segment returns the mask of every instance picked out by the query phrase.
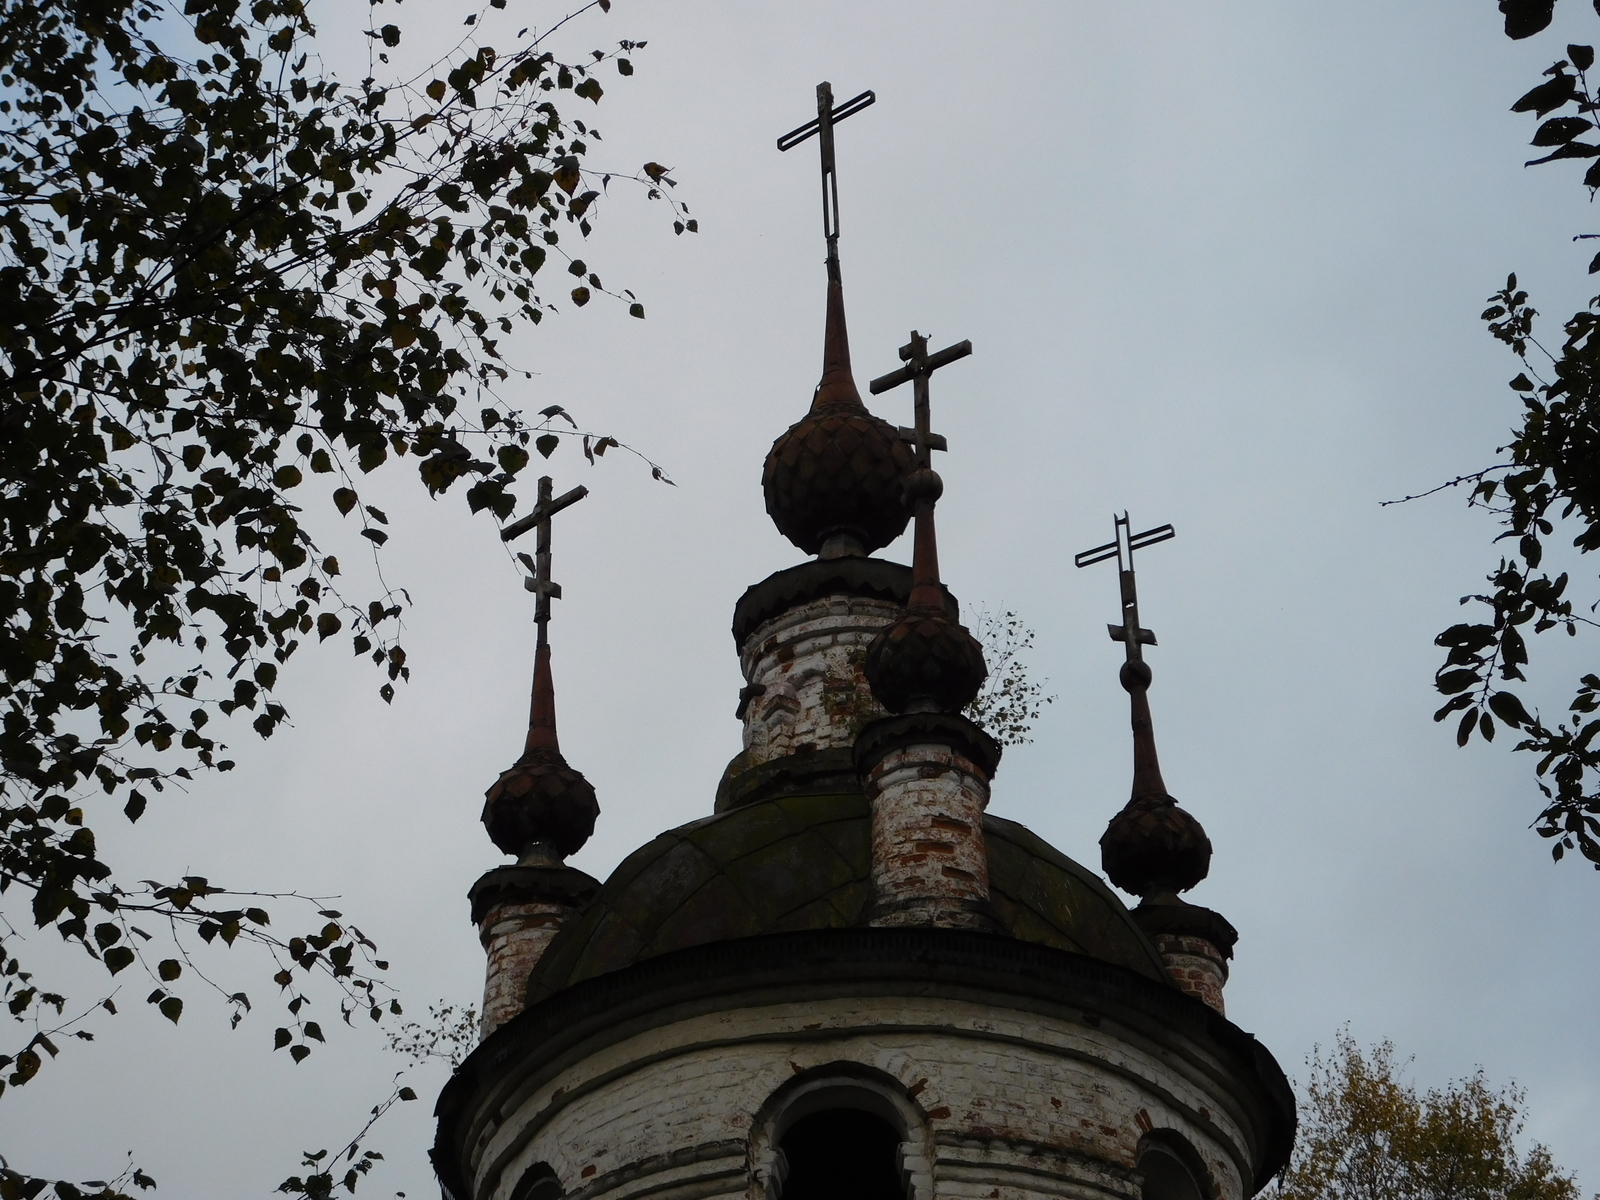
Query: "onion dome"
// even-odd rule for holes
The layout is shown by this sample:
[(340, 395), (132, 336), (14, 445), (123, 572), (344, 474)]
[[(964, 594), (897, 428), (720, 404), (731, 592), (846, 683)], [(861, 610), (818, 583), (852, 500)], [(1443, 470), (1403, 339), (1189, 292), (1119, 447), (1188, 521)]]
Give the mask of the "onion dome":
[(1124, 891), (1144, 897), (1188, 891), (1208, 875), (1213, 848), (1199, 821), (1168, 795), (1144, 795), (1133, 800), (1111, 820), (1100, 841), (1103, 869), (1113, 884)]
[(981, 646), (969, 631), (946, 614), (939, 577), (933, 507), (942, 490), (942, 481), (932, 469), (921, 468), (906, 478), (905, 493), (917, 504), (912, 592), (904, 616), (877, 636), (868, 649), (864, 670), (875, 696), (891, 713), (926, 712), (960, 713), (975, 697), (988, 673)]
[(901, 483), (914, 464), (911, 450), (900, 440), (896, 428), (870, 413), (862, 402), (852, 375), (841, 283), (834, 277), (828, 287), (824, 370), (807, 415), (776, 440), (764, 463), (762, 484), (767, 510), (780, 532), (807, 554), (868, 554), (889, 544), (903, 532), (912, 514)]
[(529, 731), (522, 756), (488, 790), (481, 818), (494, 844), (504, 852), (524, 859), (542, 844), (563, 858), (579, 850), (592, 834), (599, 811), (595, 790), (581, 773), (568, 765), (558, 748), (549, 644), (542, 641), (537, 650)]
[(1124, 663), (1120, 681), (1130, 695), (1135, 759), (1132, 799), (1110, 822), (1100, 841), (1103, 870), (1114, 885), (1127, 892), (1145, 897), (1171, 895), (1191, 889), (1207, 876), (1213, 848), (1200, 822), (1168, 795), (1159, 767), (1147, 694), (1151, 678), (1150, 668), (1141, 660)]

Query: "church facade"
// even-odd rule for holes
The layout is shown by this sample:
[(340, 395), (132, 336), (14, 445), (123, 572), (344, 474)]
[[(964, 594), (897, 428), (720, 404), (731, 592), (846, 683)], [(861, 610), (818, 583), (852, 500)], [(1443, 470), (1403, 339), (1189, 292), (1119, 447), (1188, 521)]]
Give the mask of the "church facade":
[[(1224, 1016), (1223, 990), (1235, 935), (1227, 921), (1178, 897), (1207, 873), (1211, 847), (1198, 823), (1168, 797), (1156, 766), (1135, 609), (1122, 681), (1134, 704), (1134, 794), (1101, 839), (1107, 875), (1142, 901), (1130, 910), (1097, 874), (988, 808), (1001, 747), (961, 713), (984, 679), (983, 654), (939, 577), (934, 515), (942, 486), (928, 459), (927, 379), (939, 364), (914, 334), (901, 376), (918, 388), (918, 430), (897, 430), (866, 410), (852, 376), (835, 237), (830, 237), (824, 371), (808, 413), (775, 441), (762, 472), (768, 514), (809, 559), (751, 586), (734, 607), (733, 633), (746, 684), (737, 701), (744, 739), (704, 818), (660, 835), (626, 858), (603, 884), (564, 862), (592, 832), (598, 808), (593, 788), (559, 753), (548, 638), (548, 516), (541, 532), (541, 631), (528, 742), (521, 759), (490, 788), (483, 819), (497, 846), (517, 861), (490, 871), (471, 890), (472, 915), (488, 955), (482, 1041), (440, 1095), (433, 1163), (451, 1200), (1024, 1200), (1246, 1200), (1284, 1166), (1295, 1133), (1293, 1095), (1270, 1052)], [(912, 567), (872, 556), (915, 522)], [(819, 106), (828, 179), (831, 95)]]

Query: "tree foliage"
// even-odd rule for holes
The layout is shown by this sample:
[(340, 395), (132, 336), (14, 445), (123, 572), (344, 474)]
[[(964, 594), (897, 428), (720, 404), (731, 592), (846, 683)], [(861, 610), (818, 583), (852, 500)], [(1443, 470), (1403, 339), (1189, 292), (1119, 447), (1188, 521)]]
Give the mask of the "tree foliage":
[(1013, 610), (993, 613), (980, 606), (973, 617), (973, 634), (982, 645), (988, 670), (982, 689), (965, 710), (965, 714), (1004, 746), (1031, 743), (1031, 731), (1040, 714), (1042, 705), (1052, 704), (1057, 697), (1044, 695), (1044, 685), (1030, 678), (1024, 655), (1033, 648), (1035, 634)]
[[(1600, 548), (1600, 295), (1563, 323), (1562, 340), (1553, 350), (1535, 336), (1536, 311), (1512, 274), (1481, 315), (1489, 331), (1521, 360), (1522, 369), (1509, 384), (1522, 409), (1501, 463), (1444, 485), (1470, 487), (1470, 503), (1496, 513), (1507, 550), (1487, 579), (1488, 590), (1461, 599), (1488, 610), (1439, 634), (1435, 642), (1448, 652), (1435, 680), (1445, 699), (1434, 720), (1454, 720), (1457, 742), (1465, 747), (1474, 735), (1493, 741), (1498, 724), (1518, 732), (1514, 749), (1535, 755), (1535, 779), (1546, 803), (1533, 824), (1558, 861), (1573, 849), (1600, 868), (1600, 673), (1583, 672), (1565, 713), (1546, 717), (1506, 684), (1526, 684), (1532, 636), (1560, 631), (1575, 638), (1581, 627), (1595, 627), (1595, 598), (1574, 585), (1569, 573), (1545, 567), (1546, 550), (1569, 538), (1581, 557)], [(1531, 144), (1542, 152), (1526, 165), (1592, 160), (1581, 180), (1592, 196), (1600, 186), (1600, 95), (1589, 77), (1596, 59), (1592, 46), (1573, 44), (1511, 108), (1535, 121)], [(1521, 39), (1541, 32), (1552, 20), (1554, 0), (1500, 0), (1507, 36)], [(1589, 273), (1600, 272), (1600, 254), (1589, 263)]]
[[(132, 883), (99, 857), (94, 829), (113, 809), (135, 822), (163, 789), (233, 766), (218, 730), (223, 718), (243, 718), (263, 738), (289, 718), (274, 691), (303, 642), (340, 638), (376, 666), (383, 700), (410, 674), (397, 631), (404, 598), (372, 567), (351, 578), (326, 546), (342, 521), (376, 559), (392, 532), (387, 515), (359, 494), (363, 475), (409, 458), (430, 495), (460, 487), (470, 508), (508, 519), (532, 451), (547, 458), (565, 436), (579, 439), (591, 464), (617, 440), (581, 432), (562, 404), (525, 418), (502, 388), (522, 366), (505, 340), (560, 308), (603, 296), (644, 317), (631, 291), (606, 288), (584, 248), (608, 192), (626, 182), (667, 206), (676, 233), (696, 230), (660, 163), (616, 174), (593, 166), (601, 134), (589, 123), (611, 77), (632, 75), (633, 41), (562, 62), (545, 31), (488, 41), (500, 0), (469, 16), (460, 42), (415, 76), (389, 65), (403, 33), (371, 4), (366, 77), (348, 85), (322, 66), (314, 21), (337, 13), (301, 0), (26, 0), (0, 10), (0, 867), (0, 979), (25, 1043), (0, 1047), (0, 1093), (8, 1102), (68, 1040), (92, 1040), (88, 1017), (116, 1011), (111, 998), (76, 1010), (21, 961), (22, 927), (49, 927), (115, 974), (134, 967), (151, 977), (150, 1004), (177, 1023), (200, 942), (265, 947), (289, 1017), (272, 1036), (298, 1062), (323, 1038), (302, 981), (318, 972), (338, 989), (342, 1018), (400, 1012), (377, 981), (385, 965), (368, 938), (316, 898), (233, 893), (201, 876)], [(307, 932), (278, 936), (266, 900), (308, 901)], [(0, 1195), (34, 1195), (38, 1184), (5, 1166)], [(237, 1021), (251, 1009), (248, 994), (214, 984)]]
[(1515, 1145), (1524, 1123), (1524, 1093), (1513, 1084), (1498, 1090), (1490, 1086), (1481, 1072), (1424, 1093), (1401, 1077), (1393, 1045), (1386, 1040), (1365, 1053), (1345, 1031), (1340, 1033), (1329, 1058), (1316, 1049), (1309, 1061), (1310, 1076), (1299, 1097), (1299, 1130), (1292, 1160), (1279, 1179), (1279, 1200), (1580, 1200), (1574, 1179), (1557, 1168), (1545, 1146), (1535, 1144), (1524, 1155)]

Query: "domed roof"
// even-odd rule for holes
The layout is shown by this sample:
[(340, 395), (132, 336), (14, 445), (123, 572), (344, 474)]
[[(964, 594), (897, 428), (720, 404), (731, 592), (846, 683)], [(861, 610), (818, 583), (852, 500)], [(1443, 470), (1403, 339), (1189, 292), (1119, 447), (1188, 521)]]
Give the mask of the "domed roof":
[[(696, 945), (772, 933), (863, 926), (871, 897), (870, 809), (865, 797), (858, 793), (777, 797), (743, 806), (667, 831), (625, 859), (606, 881), (597, 897), (567, 922), (542, 957), (528, 985), (529, 1003), (576, 983), (652, 957)], [(1163, 983), (1170, 982), (1155, 948), (1109, 888), (1096, 876), (1014, 821), (984, 816), (992, 902), (1003, 931), (1013, 937), (1121, 965)]]

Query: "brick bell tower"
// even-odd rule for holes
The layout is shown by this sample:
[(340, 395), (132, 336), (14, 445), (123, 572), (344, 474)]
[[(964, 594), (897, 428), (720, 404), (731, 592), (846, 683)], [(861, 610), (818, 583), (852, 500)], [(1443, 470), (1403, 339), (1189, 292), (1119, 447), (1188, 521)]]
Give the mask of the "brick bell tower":
[[(808, 559), (750, 587), (734, 606), (733, 635), (746, 682), (737, 702), (744, 746), (726, 768), (709, 815), (646, 842), (600, 884), (563, 863), (594, 827), (594, 793), (556, 750), (548, 646), (541, 632), (528, 751), (491, 789), (484, 817), (499, 847), (520, 857), (473, 887), (473, 913), (489, 955), (483, 1039), (441, 1093), (433, 1163), (450, 1200), (1045, 1200), (1247, 1200), (1286, 1163), (1296, 1124), (1292, 1094), (1271, 1053), (1221, 1013), (1222, 960), (1233, 944), (1230, 925), (1176, 898), (1210, 860), (1204, 833), (1145, 770), (1102, 843), (1112, 880), (1145, 898), (1131, 913), (1099, 876), (990, 808), (1001, 747), (961, 712), (984, 680), (985, 660), (940, 577), (933, 515), (944, 486), (929, 462), (928, 376), (967, 350), (931, 354), (917, 333), (873, 391), (913, 381), (917, 427), (902, 430), (867, 411), (853, 379), (838, 258), (832, 124), (872, 103), (870, 92), (838, 106), (822, 84), (816, 120), (780, 140), (780, 147), (820, 136), (828, 250), (823, 373), (807, 412), (772, 444), (761, 477), (768, 514)], [(1142, 688), (1133, 687), (1136, 763), (1155, 755)], [(873, 558), (915, 519), (912, 567)]]

